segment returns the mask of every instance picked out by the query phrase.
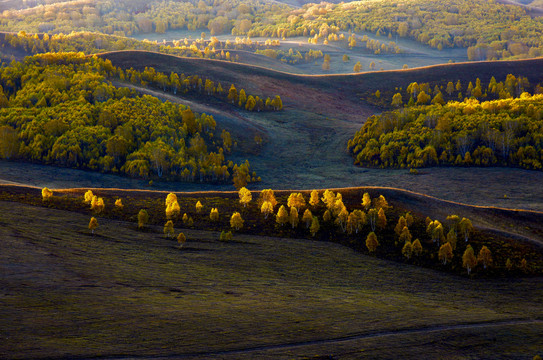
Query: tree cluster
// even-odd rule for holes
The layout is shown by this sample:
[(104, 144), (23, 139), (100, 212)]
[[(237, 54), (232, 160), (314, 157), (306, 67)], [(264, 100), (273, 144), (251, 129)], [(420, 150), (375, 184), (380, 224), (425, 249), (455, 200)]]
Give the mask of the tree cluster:
[[(233, 180), (234, 174), (241, 165), (249, 175), (249, 162), (239, 165), (225, 159), (225, 149), (215, 141), (219, 136), (214, 136), (215, 122), (212, 116), (193, 113), (189, 107), (165, 102), (147, 95), (141, 96), (126, 88), (113, 87), (106, 79), (117, 71), (109, 61), (94, 57), (89, 58), (77, 53), (49, 53), (27, 58), (24, 63), (14, 63), (0, 70), (0, 135), (0, 155), (4, 158), (19, 158), (53, 165), (125, 174), (130, 176), (146, 178), (160, 177), (173, 180), (219, 182)], [(252, 181), (254, 176), (245, 177), (245, 181)], [(228, 132), (223, 132), (224, 138), (230, 138)]]
[(479, 102), (476, 98), (466, 99), (461, 102), (449, 102), (445, 104), (421, 105), (388, 112), (370, 117), (364, 125), (348, 143), (348, 148), (359, 165), (373, 167), (411, 168), (437, 166), (511, 166), (538, 170), (542, 169), (543, 159), (543, 95), (531, 95), (524, 93), (519, 97)]

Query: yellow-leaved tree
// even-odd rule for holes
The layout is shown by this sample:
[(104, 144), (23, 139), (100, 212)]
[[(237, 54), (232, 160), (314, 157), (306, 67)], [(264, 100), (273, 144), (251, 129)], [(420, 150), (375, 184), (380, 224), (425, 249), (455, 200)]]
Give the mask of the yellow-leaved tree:
[(475, 256), (473, 248), (469, 245), (468, 245), (462, 257), (463, 267), (467, 269), (468, 275), (470, 274), (472, 269), (477, 265), (477, 260)]
[(166, 218), (168, 219), (177, 218), (180, 214), (180, 207), (176, 198), (174, 201), (167, 204), (165, 212), (166, 214)]
[(141, 209), (138, 214), (138, 227), (139, 229), (143, 229), (145, 225), (146, 224), (147, 224), (149, 220), (149, 216), (147, 211), (145, 209)]
[(302, 209), (306, 205), (305, 200), (302, 193), (291, 193), (289, 197), (287, 202), (287, 206), (290, 208), (295, 207), (298, 209)]
[(441, 262), (445, 265), (453, 258), (453, 253), (452, 246), (448, 242), (440, 246), (438, 253), (438, 257)]
[(203, 206), (201, 202), (199, 201), (198, 200), (195, 206), (196, 211), (199, 215), (202, 212)]
[(366, 239), (366, 247), (367, 247), (369, 252), (371, 253), (375, 252), (379, 244), (376, 234), (373, 231), (369, 233)]
[(309, 204), (312, 206), (316, 206), (318, 205), (320, 201), (319, 194), (317, 190), (313, 190), (310, 195), (310, 197)]
[(387, 223), (387, 219), (383, 208), (380, 208), (378, 212), (377, 225), (380, 229), (384, 229), (385, 228)]
[(313, 220), (313, 216), (310, 210), (308, 209), (306, 209), (302, 217), (302, 223), (303, 221), (306, 225), (306, 228), (308, 228), (310, 227)]
[(271, 189), (265, 189), (261, 191), (258, 202), (258, 203), (261, 207), (263, 203), (267, 201), (271, 204), (273, 210), (277, 204), (277, 201), (274, 195), (274, 191)]
[(85, 192), (84, 197), (84, 202), (88, 204), (90, 204), (94, 195), (93, 196), (93, 192), (90, 190), (89, 190)]
[(98, 227), (98, 223), (96, 218), (95, 217), (91, 217), (89, 224), (89, 226), (88, 226), (91, 231), (92, 234), (94, 234), (94, 230)]
[(290, 210), (289, 218), (289, 222), (291, 223), (293, 229), (297, 227), (299, 222), (299, 216), (298, 211), (296, 207), (291, 207)]
[(244, 187), (240, 188), (240, 189), (238, 193), (239, 197), (239, 202), (245, 207), (249, 204), (252, 199), (252, 195), (250, 191), (246, 188)]
[(412, 251), (413, 255), (418, 256), (420, 256), (422, 253), (423, 247), (422, 249), (422, 244), (421, 244), (419, 239), (415, 239), (412, 244)]
[(319, 221), (317, 217), (315, 216), (313, 216), (313, 217), (310, 228), (310, 232), (313, 237), (314, 237), (317, 232), (319, 231), (320, 227)]
[(173, 193), (169, 193), (166, 198), (165, 203), (166, 206), (174, 202), (177, 202), (177, 196)]
[(370, 196), (367, 192), (363, 194), (362, 203), (362, 205), (367, 212), (370, 209), (372, 201)]
[(172, 221), (170, 220), (169, 220), (165, 223), (163, 231), (166, 236), (167, 237), (169, 238), (174, 236), (174, 225)]
[(103, 198), (95, 196), (94, 195), (91, 201), (91, 209), (97, 213), (97, 214), (101, 213), (104, 209), (105, 206)]
[(485, 269), (492, 264), (493, 259), (492, 258), (491, 252), (488, 248), (487, 246), (483, 246), (479, 252), (477, 259), (478, 262), (483, 264), (484, 269)]
[(269, 214), (273, 213), (273, 207), (271, 202), (269, 201), (264, 201), (261, 207), (261, 213), (263, 213), (266, 220), (268, 218)]
[(177, 236), (177, 241), (180, 249), (181, 248), (182, 248), (186, 242), (186, 236), (182, 232)]
[(219, 219), (219, 213), (217, 208), (212, 208), (210, 212), (210, 220), (214, 222), (218, 221)]
[(413, 247), (411, 242), (405, 242), (405, 243), (402, 249), (402, 255), (408, 259), (410, 259), (412, 255), (413, 251)]
[(404, 243), (411, 242), (412, 238), (412, 236), (407, 226), (404, 226), (399, 238), (401, 244), (402, 242)]
[(276, 221), (281, 227), (289, 221), (289, 215), (284, 205), (281, 205), (281, 206), (278, 211), (276, 218)]
[(52, 198), (53, 196), (53, 192), (49, 189), (46, 187), (45, 186), (42, 190), (42, 197), (43, 201), (46, 201)]
[(242, 218), (240, 213), (238, 212), (234, 212), (230, 220), (231, 227), (237, 230), (241, 229), (243, 227), (244, 221)]

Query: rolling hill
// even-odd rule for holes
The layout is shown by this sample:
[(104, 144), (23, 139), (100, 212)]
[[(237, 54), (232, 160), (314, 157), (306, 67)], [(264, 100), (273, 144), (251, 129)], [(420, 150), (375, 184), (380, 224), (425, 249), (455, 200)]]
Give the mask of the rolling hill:
[[(2, 194), (11, 193), (18, 201), (0, 201), (2, 215), (0, 233), (5, 248), (0, 257), (0, 290), (4, 340), (0, 343), (0, 356), (16, 359), (30, 358), (97, 358), (154, 357), (200, 359), (234, 359), (252, 357), (267, 359), (289, 359), (293, 357), (347, 359), (362, 358), (389, 358), (420, 359), (421, 352), (430, 358), (446, 353), (451, 357), (466, 356), (501, 359), (530, 357), (539, 351), (542, 309), (538, 301), (543, 291), (539, 277), (510, 279), (471, 279), (367, 256), (330, 242), (236, 233), (232, 242), (218, 242), (219, 232), (180, 228), (187, 236), (188, 242), (181, 251), (173, 240), (164, 238), (161, 225), (152, 225), (140, 232), (133, 221), (99, 217), (99, 226), (93, 236), (87, 228), (90, 210), (70, 211), (20, 203), (21, 199), (39, 195), (40, 190), (20, 187), (1, 187)], [(446, 208), (481, 214), (488, 220), (520, 221), (519, 226), (530, 225), (541, 226), (541, 213), (519, 213), (496, 209), (469, 208), (394, 189), (373, 189), (386, 194), (394, 206), (426, 212)], [(156, 197), (162, 205), (165, 193), (108, 189), (94, 189), (101, 196), (122, 197), (129, 213), (134, 202)], [(199, 197), (207, 204), (221, 198), (231, 199), (231, 206), (242, 207), (236, 200), (237, 193), (179, 193), (180, 199)], [(342, 189), (347, 201), (365, 189)], [(84, 189), (67, 189), (57, 195), (81, 195)]]
[(543, 59), (491, 62), (478, 62), (447, 64), (407, 70), (378, 71), (359, 74), (335, 75), (298, 75), (269, 70), (261, 67), (214, 60), (183, 58), (156, 53), (137, 51), (123, 51), (101, 54), (105, 58), (111, 60), (114, 65), (125, 69), (130, 68), (142, 70), (146, 67), (152, 67), (161, 72), (167, 73), (174, 72), (199, 75), (225, 84), (234, 83), (252, 93), (275, 94), (280, 95), (285, 106), (306, 111), (323, 114), (332, 118), (357, 121), (363, 121), (364, 116), (376, 110), (363, 102), (360, 98), (378, 90), (391, 92), (400, 87), (405, 89), (411, 82), (445, 83), (459, 80), (466, 83), (478, 77), (487, 83), (493, 75), (497, 79), (505, 79), (507, 74), (511, 74), (528, 77), (531, 83), (535, 84), (543, 81), (543, 72), (536, 71), (543, 63)]

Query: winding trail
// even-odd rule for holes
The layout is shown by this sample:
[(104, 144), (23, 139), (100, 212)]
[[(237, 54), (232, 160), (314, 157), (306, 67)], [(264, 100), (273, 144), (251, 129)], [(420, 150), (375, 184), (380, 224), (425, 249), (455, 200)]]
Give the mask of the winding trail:
[(339, 337), (278, 344), (261, 345), (252, 347), (233, 349), (227, 349), (219, 351), (188, 353), (176, 353), (157, 356), (136, 356), (132, 355), (102, 356), (93, 357), (93, 359), (107, 359), (118, 360), (143, 358), (148, 359), (211, 359), (216, 358), (227, 359), (230, 355), (234, 358), (241, 356), (246, 358), (258, 356), (258, 358), (271, 358), (280, 359), (282, 355), (273, 352), (287, 350), (295, 350), (298, 354), (302, 348), (308, 348), (316, 346), (327, 346), (327, 353), (334, 353), (334, 347), (342, 343), (349, 343), (350, 347), (356, 348), (356, 342), (371, 339), (376, 339), (388, 337), (395, 337), (405, 335), (416, 335), (445, 332), (478, 329), (488, 330), (498, 327), (505, 327), (523, 325), (543, 325), (543, 320), (537, 319), (512, 319), (487, 322), (465, 323), (452, 325), (442, 324), (413, 328), (409, 328), (347, 335)]

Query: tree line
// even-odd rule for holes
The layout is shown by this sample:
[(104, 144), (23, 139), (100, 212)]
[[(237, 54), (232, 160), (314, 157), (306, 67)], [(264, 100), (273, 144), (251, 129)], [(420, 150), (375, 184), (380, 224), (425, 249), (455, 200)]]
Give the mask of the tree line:
[[(235, 235), (256, 226), (259, 231), (274, 229), (270, 232), (284, 237), (301, 236), (340, 242), (366, 253), (408, 263), (470, 274), (506, 273), (519, 270), (526, 273), (529, 267), (525, 252), (513, 246), (497, 242), (494, 238), (484, 238), (474, 227), (469, 219), (453, 214), (441, 220), (421, 217), (392, 207), (383, 195), (364, 192), (360, 198), (343, 198), (342, 192), (329, 190), (314, 190), (307, 194), (294, 192), (279, 198), (271, 188), (254, 193), (243, 186), (238, 192), (239, 200), (235, 198), (180, 198), (174, 193), (167, 194), (165, 201), (161, 199), (146, 200), (142, 209), (140, 201), (133, 199), (125, 201), (118, 197), (109, 198), (96, 195), (90, 190), (76, 200), (84, 203), (93, 215), (89, 223), (89, 229), (93, 234), (99, 226), (98, 216), (126, 217), (138, 222), (138, 229), (145, 229), (149, 224), (162, 225), (165, 238), (176, 239), (181, 249), (188, 239), (181, 231), (177, 236), (174, 228), (199, 228), (221, 230), (219, 240), (227, 242), (232, 240)], [(43, 202), (49, 206), (57, 203), (53, 192), (45, 187), (42, 191)]]

